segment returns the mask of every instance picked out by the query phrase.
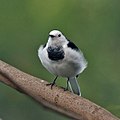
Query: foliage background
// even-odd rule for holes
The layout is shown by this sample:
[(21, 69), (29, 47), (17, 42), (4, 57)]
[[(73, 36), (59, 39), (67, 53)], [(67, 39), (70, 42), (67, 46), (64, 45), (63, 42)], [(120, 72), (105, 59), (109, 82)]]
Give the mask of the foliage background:
[[(0, 0), (0, 59), (26, 72), (38, 77), (51, 81), (54, 77), (47, 71), (43, 67), (39, 61), (37, 54), (37, 50), (40, 44), (44, 44), (47, 40), (49, 31), (53, 29), (59, 29), (80, 48), (84, 53), (89, 63), (88, 68), (83, 72), (79, 78), (79, 82), (81, 87), (82, 92), (82, 96), (104, 107), (120, 118), (120, 1), (118, 0), (56, 0), (23, 0)], [(4, 85), (0, 83), (0, 117), (4, 120), (33, 120), (40, 119), (45, 120), (50, 119), (65, 120), (69, 119), (52, 111), (49, 111), (39, 105), (27, 97)], [(59, 78), (57, 85), (64, 86), (66, 80)]]

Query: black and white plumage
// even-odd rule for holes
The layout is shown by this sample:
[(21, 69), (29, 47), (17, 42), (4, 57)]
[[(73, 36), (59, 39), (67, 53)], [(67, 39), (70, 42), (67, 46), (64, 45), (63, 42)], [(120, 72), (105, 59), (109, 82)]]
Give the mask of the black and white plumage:
[(81, 95), (80, 88), (76, 79), (76, 76), (83, 72), (83, 71), (87, 66), (87, 62), (84, 57), (83, 54), (79, 48), (72, 42), (66, 39), (64, 35), (59, 31), (58, 30), (54, 30), (49, 33), (49, 36), (47, 44), (43, 45), (41, 45), (38, 51), (38, 55), (41, 61), (41, 62), (46, 69), (51, 73), (55, 75), (56, 77), (52, 84), (51, 83), (51, 88), (54, 85), (57, 78), (58, 77), (60, 76), (68, 78), (67, 83), (67, 90), (68, 88), (68, 83), (73, 93), (74, 92), (76, 94)]

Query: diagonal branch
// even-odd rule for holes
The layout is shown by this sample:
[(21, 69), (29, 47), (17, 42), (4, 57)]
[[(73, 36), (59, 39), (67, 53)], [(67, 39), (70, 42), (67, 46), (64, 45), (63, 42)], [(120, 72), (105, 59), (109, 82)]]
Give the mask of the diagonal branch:
[(0, 60), (0, 81), (9, 86), (31, 97), (43, 105), (58, 112), (75, 119), (82, 120), (120, 120), (120, 119), (116, 117), (106, 110), (105, 109), (86, 99), (78, 96), (69, 92), (70, 91), (64, 91), (63, 89), (56, 86), (54, 86), (52, 90), (51, 90), (50, 86), (47, 86), (45, 85), (49, 83), (44, 80), (42, 80), (38, 78), (34, 77), (19, 70), (15, 68)]

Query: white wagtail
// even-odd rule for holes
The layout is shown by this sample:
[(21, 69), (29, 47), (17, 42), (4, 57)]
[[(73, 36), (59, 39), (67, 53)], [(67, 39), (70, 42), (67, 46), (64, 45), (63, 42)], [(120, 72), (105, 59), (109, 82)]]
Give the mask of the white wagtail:
[(56, 81), (58, 76), (66, 77), (67, 79), (67, 85), (66, 89), (67, 91), (69, 86), (71, 90), (71, 91), (76, 94), (81, 96), (80, 88), (78, 83), (76, 79), (76, 78), (79, 74), (83, 72), (83, 71), (87, 66), (87, 62), (84, 57), (82, 52), (81, 51), (74, 43), (67, 39), (66, 38), (61, 32), (57, 30), (54, 30), (49, 33), (49, 36), (48, 41), (45, 45), (41, 45), (38, 51), (38, 55), (41, 61), (41, 62), (46, 69), (51, 73), (55, 75), (56, 77), (53, 82), (49, 84), (51, 87), (52, 88)]

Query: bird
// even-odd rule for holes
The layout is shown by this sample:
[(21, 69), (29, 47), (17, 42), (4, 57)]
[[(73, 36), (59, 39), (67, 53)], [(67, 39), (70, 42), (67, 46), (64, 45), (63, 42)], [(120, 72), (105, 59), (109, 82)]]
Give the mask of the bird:
[(73, 93), (78, 95), (81, 96), (81, 94), (80, 87), (76, 78), (82, 73), (87, 66), (88, 63), (83, 54), (81, 50), (71, 41), (66, 38), (63, 33), (56, 29), (51, 31), (50, 30), (47, 43), (43, 45), (40, 45), (39, 49), (38, 50), (38, 56), (42, 64), (49, 72), (55, 76), (55, 79), (50, 83), (46, 85), (51, 85), (51, 89), (55, 84), (58, 77), (62, 77), (67, 78), (66, 86), (65, 90), (68, 90), (70, 87), (70, 89)]

